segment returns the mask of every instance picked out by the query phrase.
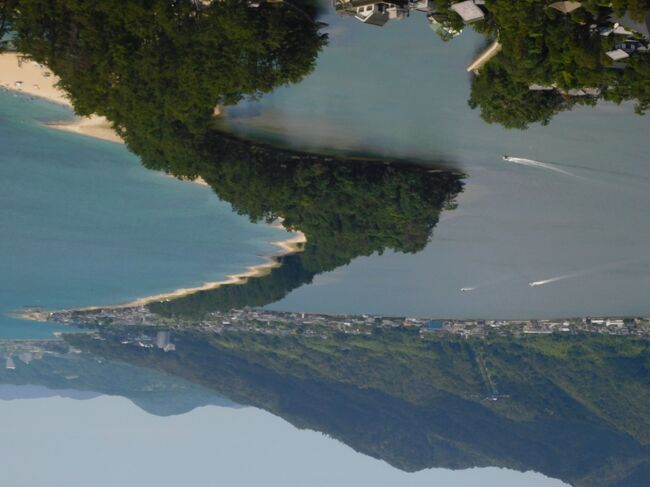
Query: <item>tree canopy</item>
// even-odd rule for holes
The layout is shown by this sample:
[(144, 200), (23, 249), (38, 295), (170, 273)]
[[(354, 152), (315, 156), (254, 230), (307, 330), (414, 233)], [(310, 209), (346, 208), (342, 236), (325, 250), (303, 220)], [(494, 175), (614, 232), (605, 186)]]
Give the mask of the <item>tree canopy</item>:
[(384, 161), (338, 158), (295, 152), (238, 140), (215, 131), (197, 150), (192, 160), (199, 161), (193, 168), (215, 191), (219, 197), (229, 202), (235, 210), (255, 222), (281, 219), (286, 229), (302, 231), (308, 240), (301, 254), (284, 257), (280, 268), (273, 269), (269, 275), (252, 279), (242, 285), (226, 286), (179, 299), (150, 305), (151, 309), (166, 315), (183, 314), (195, 315), (218, 309), (247, 306), (261, 306), (278, 300), (295, 288), (311, 281), (315, 275), (349, 263), (355, 258), (391, 250), (410, 253), (418, 252), (426, 246), (442, 211), (453, 208), (455, 198), (462, 189), (462, 175), (453, 171), (412, 164), (402, 161)]
[[(615, 34), (601, 35), (599, 28), (611, 24), (610, 16), (628, 14), (631, 18), (644, 21), (650, 6), (650, 0), (585, 0), (579, 9), (566, 14), (548, 7), (549, 2), (545, 0), (485, 0), (485, 19), (470, 25), (477, 31), (501, 43), (503, 49), (484, 66), (473, 80), (469, 106), (480, 109), (482, 118), (489, 123), (498, 123), (508, 128), (523, 129), (536, 122), (547, 124), (555, 114), (570, 109), (577, 104), (594, 104), (600, 99), (619, 103), (628, 100), (636, 101), (636, 113), (643, 114), (650, 104), (650, 54), (643, 50), (632, 52), (624, 64), (616, 64), (605, 52), (618, 48), (625, 40), (638, 40), (647, 47), (648, 40), (639, 35), (625, 36)], [(449, 0), (437, 0), (441, 9), (448, 9), (453, 2)], [(546, 88), (538, 91), (528, 89), (534, 85)]]
[(154, 133), (160, 129), (159, 119), (168, 126), (179, 125), (196, 136), (208, 130), (214, 107), (219, 104), (234, 104), (246, 97), (256, 97), (284, 84), (298, 82), (313, 69), (317, 54), (328, 38), (319, 31), (322, 25), (310, 18), (306, 11), (280, 3), (264, 3), (255, 8), (240, 0), (214, 1), (209, 6), (190, 0), (137, 0), (126, 2), (118, 0), (95, 1), (71, 0), (19, 0), (13, 27), (16, 33), (16, 46), (19, 51), (46, 65), (61, 78), (60, 86), (69, 94), (76, 111), (84, 116), (94, 113), (106, 116), (128, 143), (128, 132), (134, 127)]

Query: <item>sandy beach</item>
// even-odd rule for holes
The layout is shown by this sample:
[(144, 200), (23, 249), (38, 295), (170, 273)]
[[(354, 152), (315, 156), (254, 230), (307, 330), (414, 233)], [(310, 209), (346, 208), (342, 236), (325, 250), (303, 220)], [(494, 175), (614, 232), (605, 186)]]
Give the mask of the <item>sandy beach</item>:
[[(59, 78), (51, 72), (48, 68), (33, 61), (22, 59), (18, 53), (12, 52), (0, 53), (0, 86), (25, 95), (41, 98), (51, 102), (63, 105), (73, 110), (73, 108), (64, 91), (60, 90), (57, 86)], [(59, 123), (47, 124), (50, 128), (72, 132), (95, 138), (117, 143), (123, 143), (123, 141), (113, 129), (110, 122), (104, 117), (95, 115), (88, 117), (78, 117), (74, 120)]]
[[(264, 276), (271, 272), (271, 270), (280, 266), (279, 257), (290, 254), (301, 252), (306, 241), (305, 235), (299, 232), (291, 238), (279, 241), (271, 242), (279, 248), (278, 252), (265, 256), (265, 263), (247, 267), (245, 271), (229, 276), (224, 280), (208, 282), (196, 287), (180, 288), (169, 292), (143, 297), (126, 303), (100, 306), (89, 306), (69, 309), (64, 311), (88, 311), (129, 308), (145, 306), (152, 303), (177, 299), (197, 292), (213, 290), (226, 285), (239, 285), (244, 284), (250, 279)], [(44, 322), (49, 321), (50, 311), (31, 308), (17, 311), (11, 315), (24, 320)]]
[(305, 235), (300, 232), (290, 238), (278, 241), (270, 242), (279, 248), (278, 252), (265, 256), (265, 263), (247, 267), (245, 271), (230, 276), (223, 280), (203, 283), (199, 286), (186, 288), (180, 288), (169, 292), (143, 297), (130, 302), (115, 305), (75, 308), (75, 310), (82, 311), (88, 311), (100, 309), (116, 309), (143, 306), (156, 302), (167, 301), (180, 298), (197, 292), (213, 290), (226, 285), (240, 285), (245, 283), (250, 279), (264, 276), (271, 272), (271, 270), (280, 266), (279, 257), (295, 253), (302, 251), (303, 247), (306, 242)]
[(88, 117), (77, 117), (77, 121), (61, 123), (47, 124), (49, 128), (71, 132), (99, 139), (116, 143), (124, 143), (123, 139), (115, 132), (110, 123), (105, 117), (95, 115)]
[[(14, 52), (0, 53), (0, 87), (29, 96), (36, 97), (65, 106), (73, 110), (72, 106), (64, 91), (56, 86), (59, 80), (48, 68), (33, 61), (21, 59), (19, 54)], [(123, 139), (114, 131), (110, 122), (103, 116), (93, 115), (89, 117), (77, 117), (70, 121), (45, 124), (49, 128), (71, 132), (86, 136), (117, 143), (124, 143)], [(200, 177), (190, 182), (207, 186), (206, 182)]]

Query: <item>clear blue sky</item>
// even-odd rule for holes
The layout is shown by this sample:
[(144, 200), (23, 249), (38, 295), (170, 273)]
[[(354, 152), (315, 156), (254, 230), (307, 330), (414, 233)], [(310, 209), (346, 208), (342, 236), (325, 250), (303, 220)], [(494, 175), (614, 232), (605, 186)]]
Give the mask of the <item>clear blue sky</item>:
[(344, 444), (313, 431), (301, 431), (279, 418), (254, 408), (234, 409), (213, 406), (201, 408), (184, 415), (164, 418), (149, 415), (124, 398), (103, 396), (88, 400), (63, 399), (58, 397), (24, 400), (0, 401), (0, 438), (0, 467), (3, 487), (48, 487), (209, 486), (213, 485), (291, 487), (342, 486), (425, 486), (502, 487), (515, 486), (540, 487), (565, 485), (534, 473), (522, 473), (493, 468), (452, 471), (433, 469), (411, 474), (402, 472), (381, 461), (358, 454)]

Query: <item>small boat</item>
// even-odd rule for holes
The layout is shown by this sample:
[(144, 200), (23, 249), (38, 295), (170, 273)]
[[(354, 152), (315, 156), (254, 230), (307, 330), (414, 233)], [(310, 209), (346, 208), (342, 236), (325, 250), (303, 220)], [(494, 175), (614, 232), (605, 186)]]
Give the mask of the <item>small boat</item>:
[(463, 292), (467, 292), (472, 291), (476, 288), (470, 287), (464, 287), (460, 289), (462, 293)]
[(503, 160), (508, 162), (512, 162), (512, 161), (514, 158), (508, 155), (503, 155), (502, 158)]

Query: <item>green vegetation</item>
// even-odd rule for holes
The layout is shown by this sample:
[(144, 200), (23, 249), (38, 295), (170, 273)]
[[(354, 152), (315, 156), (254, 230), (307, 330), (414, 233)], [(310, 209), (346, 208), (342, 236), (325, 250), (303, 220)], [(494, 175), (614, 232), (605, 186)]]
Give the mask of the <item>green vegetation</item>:
[(319, 33), (321, 25), (309, 19), (305, 11), (280, 3), (264, 3), (257, 8), (249, 7), (247, 2), (235, 0), (215, 1), (206, 7), (192, 0), (136, 0), (125, 3), (119, 0), (96, 1), (66, 0), (19, 0), (14, 25), (18, 50), (48, 67), (61, 78), (60, 85), (70, 96), (76, 111), (84, 116), (94, 113), (106, 116), (129, 143), (131, 131), (162, 135), (159, 131), (163, 125), (184, 135), (200, 136), (208, 130), (214, 107), (219, 104), (233, 104), (246, 97), (256, 97), (281, 85), (299, 81), (313, 69), (316, 56), (326, 41), (326, 36)]
[[(498, 39), (503, 47), (501, 52), (486, 65), (474, 79), (469, 103), (471, 107), (480, 109), (482, 118), (490, 123), (498, 123), (506, 127), (523, 129), (536, 122), (547, 124), (556, 113), (572, 108), (576, 104), (594, 104), (600, 99), (619, 103), (628, 100), (636, 100), (636, 111), (642, 115), (650, 104), (650, 55), (636, 51), (626, 62), (623, 70), (604, 54), (628, 38), (616, 35), (601, 36), (596, 26), (604, 25), (612, 13), (622, 15), (627, 11), (633, 18), (642, 19), (650, 6), (647, 0), (623, 0), (612, 2), (601, 0), (583, 1), (583, 6), (567, 15), (550, 8), (547, 0), (485, 0), (486, 15), (484, 20), (470, 25), (479, 32), (492, 39)], [(555, 88), (548, 91), (528, 91), (531, 84)], [(568, 92), (588, 88), (591, 94), (578, 96)], [(453, 3), (448, 0), (437, 0), (443, 10)]]
[[(240, 403), (263, 408), (303, 428), (319, 430), (368, 455), (384, 460), (407, 472), (431, 467), (464, 468), (487, 465), (538, 471), (579, 486), (623, 485), (647, 471), (650, 460), (650, 406), (648, 380), (650, 353), (648, 343), (635, 338), (596, 336), (557, 336), (516, 339), (497, 338), (486, 341), (439, 337), (422, 337), (408, 329), (387, 330), (366, 336), (339, 334), (330, 339), (245, 333), (201, 334), (194, 332), (174, 333), (175, 353), (120, 344), (125, 333), (139, 333), (131, 329), (102, 329), (103, 341), (84, 336), (66, 336), (73, 345), (98, 355), (164, 371), (213, 389)], [(490, 400), (497, 387), (500, 400)], [(490, 384), (481, 370), (487, 370)]]
[(221, 198), (231, 203), (235, 211), (249, 216), (252, 221), (271, 221), (281, 218), (286, 229), (303, 231), (308, 241), (301, 253), (281, 258), (282, 266), (271, 271), (270, 275), (249, 280), (246, 284), (226, 286), (175, 300), (149, 305), (153, 311), (167, 316), (172, 315), (198, 316), (210, 310), (225, 310), (233, 307), (260, 306), (279, 300), (296, 287), (310, 282), (315, 275), (349, 263), (354, 258), (390, 250), (412, 253), (422, 250), (426, 245), (442, 211), (453, 207), (453, 200), (462, 188), (461, 175), (447, 171), (431, 172), (430, 167), (402, 164), (387, 164), (371, 161), (325, 158), (245, 143), (214, 132), (207, 142), (201, 160), (205, 165), (197, 170)]

